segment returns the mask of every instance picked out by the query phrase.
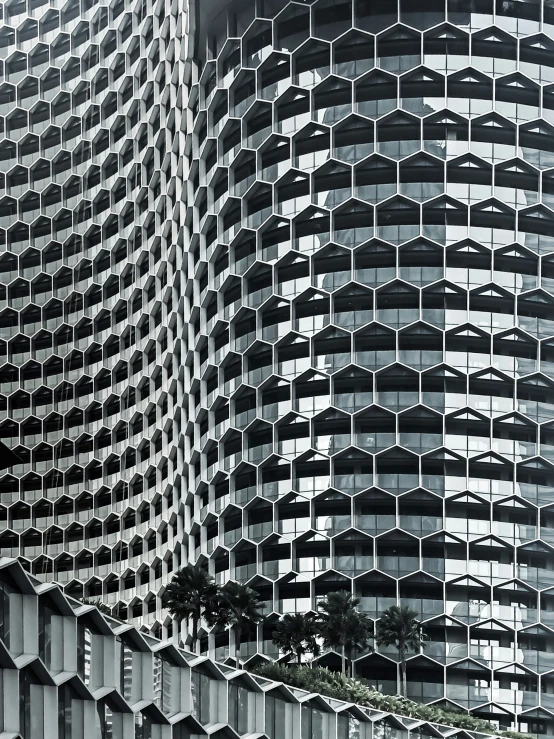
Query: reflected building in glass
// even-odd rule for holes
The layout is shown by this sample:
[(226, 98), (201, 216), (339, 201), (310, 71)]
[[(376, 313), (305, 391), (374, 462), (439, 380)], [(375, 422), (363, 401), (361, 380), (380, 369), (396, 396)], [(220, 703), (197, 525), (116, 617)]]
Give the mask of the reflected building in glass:
[(161, 588), (180, 559), (177, 512), (181, 491), (179, 420), (182, 402), (179, 353), (182, 329), (179, 316), (181, 253), (175, 209), (179, 209), (180, 187), (177, 152), (180, 144), (181, 11), (170, 0), (67, 0), (6, 0), (0, 6), (0, 442), (18, 455), (0, 475), (0, 556), (18, 557), (32, 575), (61, 583), (69, 595), (103, 600), (123, 618), (147, 619), (162, 636)]
[[(409, 605), (421, 615), (429, 640), (423, 654), (409, 657), (408, 686), (410, 698), (473, 709), (478, 715), (542, 735), (554, 733), (554, 30), (554, 6), (550, 1), (436, 0), (426, 2), (350, 0), (223, 2), (189, 2), (189, 55), (191, 62), (188, 145), (191, 161), (187, 198), (188, 253), (186, 299), (190, 377), (187, 524), (190, 559), (207, 564), (220, 583), (232, 578), (253, 586), (266, 601), (266, 621), (241, 645), (244, 658), (276, 654), (270, 637), (279, 613), (311, 610), (330, 590), (351, 589), (374, 620), (391, 604)], [(357, 655), (355, 672), (387, 691), (396, 692), (396, 652), (375, 652)], [(202, 648), (223, 659), (230, 648), (228, 632), (204, 634)], [(338, 663), (338, 656), (325, 655), (323, 664)]]

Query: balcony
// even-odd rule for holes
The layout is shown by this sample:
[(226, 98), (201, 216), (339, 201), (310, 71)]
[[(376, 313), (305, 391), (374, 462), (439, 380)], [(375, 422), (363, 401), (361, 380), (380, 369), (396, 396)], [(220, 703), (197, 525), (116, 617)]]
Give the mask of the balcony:
[(304, 613), (312, 609), (311, 597), (298, 597), (296, 598), (282, 598), (278, 600), (278, 611), (283, 614), (288, 613)]
[(419, 570), (419, 557), (411, 556), (398, 556), (394, 555), (384, 556), (381, 555), (377, 557), (377, 565), (378, 569), (397, 578), (402, 577), (415, 571)]
[[(525, 626), (535, 623), (539, 618), (537, 609), (521, 604), (513, 604), (507, 605), (493, 604), (491, 608), (491, 616), (508, 625), (514, 628)], [(554, 612), (551, 624), (554, 627)], [(544, 616), (543, 617), (543, 622), (548, 623)]]
[[(494, 561), (480, 561), (470, 560), (468, 563), (468, 573), (482, 580), (488, 581), (495, 584), (500, 582), (507, 581), (513, 578), (514, 568), (513, 564), (509, 563), (502, 563)], [(459, 569), (458, 571), (451, 574), (459, 574)]]
[(541, 673), (554, 670), (554, 651), (545, 651), (537, 649), (529, 648), (520, 644), (520, 648), (523, 659), (523, 664), (533, 670)]
[(470, 644), (469, 656), (473, 659), (484, 664), (492, 669), (500, 667), (509, 664), (515, 660), (515, 651), (514, 646), (506, 647), (499, 646), (496, 644), (487, 645)]
[(444, 613), (444, 602), (442, 599), (420, 598), (410, 598), (402, 597), (402, 605), (408, 606), (414, 610), (419, 614), (418, 619), (424, 620)]
[(257, 566), (255, 562), (250, 564), (242, 565), (235, 567), (235, 579), (241, 583), (245, 583), (255, 575), (257, 574)]
[(298, 556), (294, 564), (294, 570), (300, 574), (313, 577), (324, 572), (330, 568), (331, 561), (329, 556), (316, 556), (312, 557), (308, 556)]
[(273, 530), (273, 525), (271, 520), (266, 522), (256, 523), (248, 526), (247, 534), (248, 538), (254, 541), (260, 541), (269, 535)]
[(431, 657), (444, 664), (448, 664), (467, 657), (468, 651), (464, 636), (464, 641), (459, 642), (449, 641), (438, 641), (430, 640), (426, 642), (425, 649), (425, 655)]
[(439, 516), (400, 515), (400, 528), (419, 537), (439, 531), (443, 528), (443, 520), (441, 516)]
[(360, 609), (369, 616), (374, 619), (379, 618), (383, 612), (393, 605), (397, 605), (397, 597), (369, 596), (360, 596)]
[(291, 571), (291, 563), (290, 559), (284, 559), (282, 560), (276, 560), (266, 561), (261, 564), (261, 574), (271, 579), (276, 579), (285, 574)]
[(396, 518), (395, 514), (387, 515), (358, 514), (355, 518), (355, 524), (358, 529), (368, 534), (375, 535), (388, 531), (396, 527)]
[(351, 526), (351, 519), (350, 515), (326, 515), (324, 516), (316, 516), (316, 530), (323, 533), (328, 536), (333, 536), (336, 534), (346, 530)]
[(447, 684), (446, 695), (448, 699), (456, 702), (466, 707), (471, 708), (481, 704), (491, 701), (491, 689), (487, 687), (480, 687), (464, 685), (451, 684)]
[(554, 696), (549, 696), (543, 693), (542, 695), (536, 691), (501, 688), (493, 688), (492, 695), (492, 700), (499, 705), (509, 710), (517, 712), (523, 711), (538, 706), (542, 700), (542, 705), (551, 709), (554, 705), (554, 701), (550, 700), (545, 703), (544, 698), (550, 699), (554, 698)]
[(373, 568), (373, 555), (367, 555), (353, 556), (345, 555), (343, 556), (336, 556), (334, 559), (334, 568), (340, 572), (352, 577), (365, 573)]
[(423, 703), (434, 701), (444, 697), (444, 684), (426, 681), (421, 682), (408, 680), (407, 684), (408, 694), (408, 699)]
[(517, 567), (517, 576), (534, 587), (541, 589), (548, 588), (554, 586), (554, 568), (534, 567), (523, 564), (519, 564)]

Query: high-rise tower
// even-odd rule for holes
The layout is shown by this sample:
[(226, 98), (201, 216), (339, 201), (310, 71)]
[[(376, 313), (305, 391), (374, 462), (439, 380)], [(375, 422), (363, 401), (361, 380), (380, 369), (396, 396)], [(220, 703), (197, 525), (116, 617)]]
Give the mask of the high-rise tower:
[[(424, 654), (409, 660), (409, 696), (428, 702), (447, 701), (507, 724), (550, 735), (554, 731), (554, 166), (554, 7), (551, 1), (507, 2), (500, 0), (348, 0), (225, 2), (198, 0), (189, 6), (191, 72), (189, 134), (187, 311), (192, 432), (188, 449), (190, 558), (206, 563), (220, 581), (233, 578), (255, 587), (266, 601), (268, 619), (242, 648), (244, 656), (274, 652), (270, 634), (278, 613), (311, 610), (328, 591), (351, 588), (374, 619), (392, 603), (408, 604), (420, 613), (430, 640)], [(356, 672), (393, 693), (396, 687), (395, 653), (360, 655)], [(227, 654), (229, 632), (204, 638), (218, 658)]]
[(0, 555), (19, 556), (32, 574), (62, 583), (70, 595), (102, 599), (125, 617), (146, 618), (160, 630), (159, 589), (179, 559), (177, 511), (181, 496), (180, 409), (182, 404), (179, 311), (182, 244), (178, 232), (180, 200), (179, 161), (182, 97), (182, 12), (176, 0), (67, 0), (8, 0), (1, 5), (0, 38), (0, 242), (0, 415), (0, 439), (14, 450), (22, 461), (0, 476)]

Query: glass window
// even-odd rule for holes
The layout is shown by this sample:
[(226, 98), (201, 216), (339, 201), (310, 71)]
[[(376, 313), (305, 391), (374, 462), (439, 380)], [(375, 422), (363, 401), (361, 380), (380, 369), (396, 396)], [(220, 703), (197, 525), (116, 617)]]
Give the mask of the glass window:
[(337, 739), (360, 739), (360, 724), (359, 720), (348, 714), (337, 716)]
[(77, 623), (77, 672), (85, 684), (89, 686), (91, 675), (91, 663), (92, 641), (92, 634), (90, 628), (81, 622)]
[[(27, 739), (32, 739), (45, 735), (44, 716), (45, 688), (36, 677), (33, 671), (28, 668), (20, 672), (20, 734)], [(70, 735), (63, 738), (70, 739)]]
[(120, 666), (120, 689), (123, 696), (130, 703), (132, 699), (133, 675), (133, 650), (125, 643), (121, 641)]
[(211, 723), (210, 712), (210, 681), (209, 676), (196, 670), (192, 670), (191, 675), (191, 687), (192, 695), (193, 713), (201, 724), (207, 725)]
[(76, 739), (82, 735), (83, 730), (84, 708), (83, 703), (78, 697), (74, 689), (69, 685), (64, 685), (59, 688), (58, 699), (58, 735), (59, 739)]
[(152, 722), (150, 718), (142, 713), (135, 714), (135, 739), (152, 739)]
[(324, 736), (323, 730), (324, 716), (322, 712), (307, 705), (302, 705), (301, 717), (302, 727), (302, 734), (301, 732), (302, 739), (310, 739), (313, 737), (320, 737)]
[(11, 627), (10, 616), (10, 594), (14, 592), (12, 587), (6, 582), (0, 582), (0, 638), (8, 649), (10, 649), (10, 631)]
[(270, 739), (277, 739), (283, 735), (285, 724), (285, 701), (273, 696), (266, 696), (265, 732)]
[(52, 635), (52, 622), (56, 612), (43, 596), (39, 601), (39, 655), (48, 669), (50, 669), (52, 657), (51, 649)]
[(248, 733), (248, 699), (249, 693), (248, 689), (237, 682), (231, 682), (229, 685), (229, 723), (240, 735)]

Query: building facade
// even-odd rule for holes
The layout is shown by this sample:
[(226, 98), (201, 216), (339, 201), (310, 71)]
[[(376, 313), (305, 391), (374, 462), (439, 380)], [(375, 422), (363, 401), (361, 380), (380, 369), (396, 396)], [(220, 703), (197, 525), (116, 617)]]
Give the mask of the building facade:
[(182, 461), (180, 421), (182, 398), (180, 283), (182, 252), (178, 229), (181, 194), (179, 159), (183, 80), (182, 14), (179, 4), (170, 0), (114, 0), (110, 2), (9, 0), (1, 5), (0, 28), (0, 240), (0, 440), (17, 454), (20, 461), (0, 476), (0, 553), (19, 557), (33, 576), (62, 583), (71, 596), (102, 599), (126, 618), (147, 618), (158, 630), (163, 627), (159, 591), (180, 558), (178, 508), (181, 499)]
[[(17, 739), (204, 739), (210, 736), (225, 739), (247, 736), (268, 739), (312, 739), (313, 735), (338, 739), (431, 739), (468, 739), (465, 731), (393, 715), (317, 695), (218, 664), (179, 649), (170, 641), (157, 641), (134, 628), (102, 616), (97, 609), (64, 596), (57, 585), (45, 585), (27, 575), (19, 563), (2, 558), (0, 565), (0, 647), (2, 651), (0, 702), (0, 733)], [(495, 739), (490, 735), (472, 731), (473, 739)]]
[[(256, 588), (266, 603), (266, 621), (241, 645), (244, 659), (277, 656), (270, 637), (279, 613), (315, 610), (318, 599), (336, 588), (350, 588), (374, 620), (392, 603), (410, 604), (422, 617), (429, 640), (424, 653), (409, 658), (409, 697), (472, 709), (478, 715), (540, 735), (554, 733), (554, 119), (554, 7), (549, 0), (428, 0), (423, 9), (408, 0), (188, 0), (113, 0), (109, 3), (6, 0), (0, 22), (0, 441), (21, 460), (0, 476), (0, 554), (18, 558), (33, 577), (61, 583), (69, 596), (101, 599), (125, 619), (147, 622), (156, 634), (170, 635), (171, 623), (161, 608), (162, 588), (178, 565), (194, 560), (208, 567), (220, 583), (233, 578)], [(396, 691), (397, 665), (394, 651), (357, 655), (355, 671), (388, 692)], [(202, 632), (201, 650), (222, 660), (233, 646), (229, 632)]]
[[(187, 186), (187, 379), (189, 408), (187, 527), (190, 559), (206, 564), (221, 583), (232, 577), (257, 589), (266, 603), (266, 620), (242, 646), (244, 658), (275, 653), (270, 636), (279, 613), (315, 610), (318, 599), (337, 588), (351, 589), (375, 620), (390, 604), (408, 604), (420, 614), (430, 641), (408, 664), (409, 694), (413, 699), (457, 705), (481, 716), (539, 734), (554, 733), (554, 7), (550, 1), (430, 0), (426, 2), (353, 0), (222, 2), (189, 2), (190, 91), (186, 145), (192, 161)], [(357, 655), (355, 672), (388, 691), (396, 691), (395, 651)], [(229, 653), (228, 632), (205, 634), (201, 644), (221, 659)]]

